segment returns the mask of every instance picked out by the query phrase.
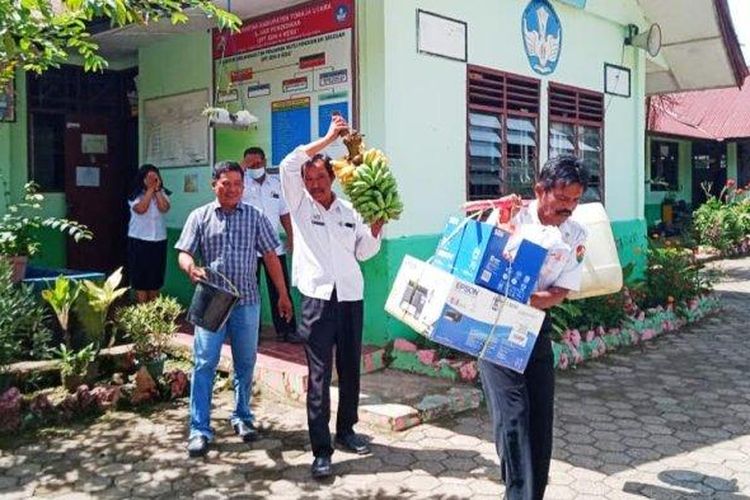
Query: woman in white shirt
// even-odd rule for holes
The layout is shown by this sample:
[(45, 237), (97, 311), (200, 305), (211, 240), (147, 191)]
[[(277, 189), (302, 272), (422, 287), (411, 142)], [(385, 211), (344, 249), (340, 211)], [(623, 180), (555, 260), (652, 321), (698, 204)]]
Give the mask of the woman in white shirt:
[(134, 289), (137, 302), (146, 302), (155, 298), (164, 282), (167, 246), (166, 228), (163, 215), (171, 208), (168, 196), (171, 192), (163, 187), (159, 169), (150, 163), (140, 167), (134, 183), (134, 188), (128, 200), (131, 211), (128, 235), (128, 264), (131, 287)]

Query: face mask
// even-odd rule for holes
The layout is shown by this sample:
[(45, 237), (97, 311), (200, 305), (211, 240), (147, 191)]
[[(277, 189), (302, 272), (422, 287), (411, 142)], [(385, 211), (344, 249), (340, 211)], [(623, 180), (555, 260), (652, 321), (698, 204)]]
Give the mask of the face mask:
[(257, 180), (261, 178), (265, 175), (265, 168), (262, 167), (257, 169), (252, 169), (248, 168), (247, 171), (252, 179)]

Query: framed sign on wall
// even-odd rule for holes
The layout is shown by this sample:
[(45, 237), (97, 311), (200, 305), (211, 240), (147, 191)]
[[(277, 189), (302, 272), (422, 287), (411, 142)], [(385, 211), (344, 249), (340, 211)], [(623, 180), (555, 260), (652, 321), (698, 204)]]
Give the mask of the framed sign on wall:
[(604, 63), (604, 90), (606, 94), (609, 94), (629, 98), (631, 95), (631, 76), (630, 69), (628, 68), (607, 63)]
[(465, 22), (418, 9), (417, 14), (417, 52), (437, 56), (464, 62), (467, 62), (467, 23)]

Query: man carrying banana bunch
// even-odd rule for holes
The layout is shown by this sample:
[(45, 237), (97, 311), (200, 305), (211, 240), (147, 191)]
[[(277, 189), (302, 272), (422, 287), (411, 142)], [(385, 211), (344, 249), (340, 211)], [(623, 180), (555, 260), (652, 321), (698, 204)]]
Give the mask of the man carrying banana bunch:
[(314, 459), (311, 469), (312, 477), (319, 479), (332, 475), (331, 456), (334, 452), (328, 425), (330, 418), (330, 391), (334, 346), (339, 385), (339, 395), (335, 444), (344, 450), (365, 455), (371, 451), (366, 440), (353, 432), (353, 426), (358, 422), (358, 413), (363, 315), (363, 277), (358, 263), (374, 256), (380, 250), (380, 234), (384, 223), (379, 219), (367, 225), (349, 203), (339, 198), (331, 189), (335, 176), (330, 158), (320, 153), (350, 128), (342, 116), (334, 116), (325, 136), (309, 144), (299, 146), (281, 161), (280, 170), (283, 192), (290, 210), (295, 240), (292, 268), (292, 282), (302, 294), (302, 316), (298, 332), (304, 342), (309, 371), (307, 401), (308, 425)]

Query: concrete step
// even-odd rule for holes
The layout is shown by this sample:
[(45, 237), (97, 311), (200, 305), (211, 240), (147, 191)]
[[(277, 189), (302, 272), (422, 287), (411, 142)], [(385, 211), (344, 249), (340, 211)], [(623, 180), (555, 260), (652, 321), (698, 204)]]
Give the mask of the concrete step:
[[(302, 345), (263, 339), (259, 345), (254, 378), (255, 383), (263, 390), (271, 391), (282, 397), (298, 401), (304, 401), (307, 387), (307, 366), (305, 353)], [(364, 346), (361, 364), (361, 373), (365, 374), (383, 369), (385, 365), (385, 349), (374, 346)], [(171, 348), (181, 351), (183, 355), (192, 357), (193, 338), (191, 334), (179, 333), (174, 336)], [(230, 346), (226, 343), (222, 348), (218, 369), (222, 373), (230, 373), (233, 367)], [(334, 382), (336, 379), (336, 374), (334, 369)]]
[[(478, 408), (483, 400), (482, 390), (473, 385), (389, 369), (364, 375), (361, 379), (359, 417), (361, 421), (376, 427), (392, 431), (402, 431), (417, 425)], [(332, 387), (331, 393), (332, 407), (335, 412), (338, 401), (338, 387)]]
[[(482, 400), (482, 391), (472, 385), (384, 368), (385, 349), (367, 345), (363, 349), (359, 413), (360, 421), (372, 426), (391, 431), (401, 431), (426, 422), (478, 408)], [(257, 388), (272, 396), (305, 404), (308, 371), (303, 347), (298, 344), (283, 343), (264, 339), (259, 347), (254, 380)], [(173, 338), (173, 348), (181, 350), (192, 356), (192, 335), (179, 333)], [(223, 345), (218, 370), (229, 374), (232, 369), (230, 345)], [(332, 421), (334, 421), (339, 397), (335, 370), (331, 392)]]

